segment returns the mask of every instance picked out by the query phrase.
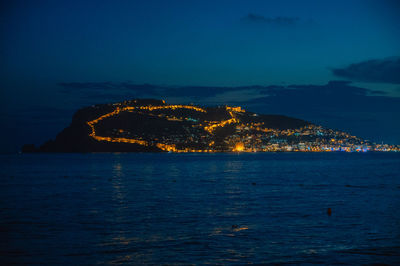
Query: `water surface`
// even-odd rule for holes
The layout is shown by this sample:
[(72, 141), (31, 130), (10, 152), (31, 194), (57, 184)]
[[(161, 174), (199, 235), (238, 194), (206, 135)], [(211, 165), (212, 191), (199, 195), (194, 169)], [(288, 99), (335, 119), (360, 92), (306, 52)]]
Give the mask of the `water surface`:
[[(291, 263), (359, 264), (382, 263), (395, 265), (400, 263), (400, 153), (368, 153), (364, 154), (330, 153), (268, 153), (262, 154), (26, 154), (0, 155), (0, 263), (66, 265), (109, 264), (196, 264)], [(326, 214), (329, 207), (332, 211), (331, 215)]]

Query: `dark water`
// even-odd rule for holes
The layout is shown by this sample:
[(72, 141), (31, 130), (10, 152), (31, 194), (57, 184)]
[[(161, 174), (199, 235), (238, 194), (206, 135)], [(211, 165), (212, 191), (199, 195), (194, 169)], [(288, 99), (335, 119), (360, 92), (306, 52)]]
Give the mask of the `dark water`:
[[(383, 263), (395, 265), (400, 263), (400, 153), (360, 154), (319, 154), (282, 153), (278, 154), (62, 154), (0, 155), (0, 263), (65, 265), (114, 264), (237, 264), (249, 263), (296, 264), (362, 264)], [(327, 213), (327, 208), (332, 208), (331, 217)]]

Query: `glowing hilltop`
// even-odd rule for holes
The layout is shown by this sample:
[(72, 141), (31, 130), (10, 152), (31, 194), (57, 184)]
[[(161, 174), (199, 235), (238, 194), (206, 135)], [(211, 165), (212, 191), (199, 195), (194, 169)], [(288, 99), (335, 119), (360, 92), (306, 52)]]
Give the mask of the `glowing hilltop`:
[(245, 111), (240, 107), (221, 106), (204, 108), (192, 105), (168, 105), (165, 101), (146, 99), (138, 99), (119, 103), (96, 105), (79, 110), (74, 116), (71, 125), (58, 134), (54, 141), (49, 141), (37, 149), (32, 145), (25, 145), (22, 151), (59, 152), (203, 152), (266, 152), (289, 151), (312, 152), (345, 151), (400, 151), (399, 147), (391, 145), (378, 145), (343, 132), (324, 128), (299, 119), (278, 115), (263, 115)]

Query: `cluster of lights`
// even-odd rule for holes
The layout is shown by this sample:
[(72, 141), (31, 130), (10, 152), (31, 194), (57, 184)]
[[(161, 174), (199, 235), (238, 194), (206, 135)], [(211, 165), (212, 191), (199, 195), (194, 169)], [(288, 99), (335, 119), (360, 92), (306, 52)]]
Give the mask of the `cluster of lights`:
[(228, 124), (237, 123), (241, 122), (239, 120), (235, 118), (233, 118), (219, 122), (209, 122), (213, 124), (204, 127), (204, 129), (208, 132), (212, 134), (215, 129), (219, 127), (223, 127)]
[(205, 113), (207, 112), (205, 109), (190, 105), (162, 105), (160, 106), (148, 106), (130, 107), (126, 107), (127, 109), (125, 110), (131, 110), (135, 109), (146, 110), (150, 111), (164, 109), (169, 109), (173, 110), (180, 109), (187, 109)]
[(246, 111), (240, 107), (241, 106), (235, 107), (226, 106), (226, 108), (225, 106), (226, 110), (231, 112), (231, 111), (240, 113), (244, 113)]
[(205, 130), (211, 134), (215, 131), (215, 129), (219, 127), (223, 127), (229, 124), (238, 123), (240, 123), (240, 120), (239, 120), (235, 117), (234, 112), (245, 112), (245, 110), (240, 107), (233, 107), (225, 106), (226, 110), (227, 110), (231, 117), (230, 119), (222, 121), (215, 121), (209, 122), (209, 125), (205, 126), (204, 125), (204, 130)]

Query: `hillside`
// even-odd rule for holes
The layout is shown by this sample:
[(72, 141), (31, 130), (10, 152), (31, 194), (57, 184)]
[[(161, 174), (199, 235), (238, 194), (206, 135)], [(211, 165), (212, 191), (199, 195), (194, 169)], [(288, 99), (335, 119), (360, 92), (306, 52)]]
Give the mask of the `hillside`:
[(71, 124), (57, 135), (55, 139), (47, 142), (38, 148), (28, 144), (23, 147), (23, 152), (190, 152), (266, 151), (299, 151), (372, 150), (372, 144), (343, 132), (323, 128), (299, 119), (278, 115), (270, 115), (258, 114), (246, 111), (239, 107), (220, 106), (216, 107), (203, 107), (191, 105), (170, 105), (161, 100), (145, 99), (137, 99), (119, 103), (96, 105), (78, 110), (74, 115)]

